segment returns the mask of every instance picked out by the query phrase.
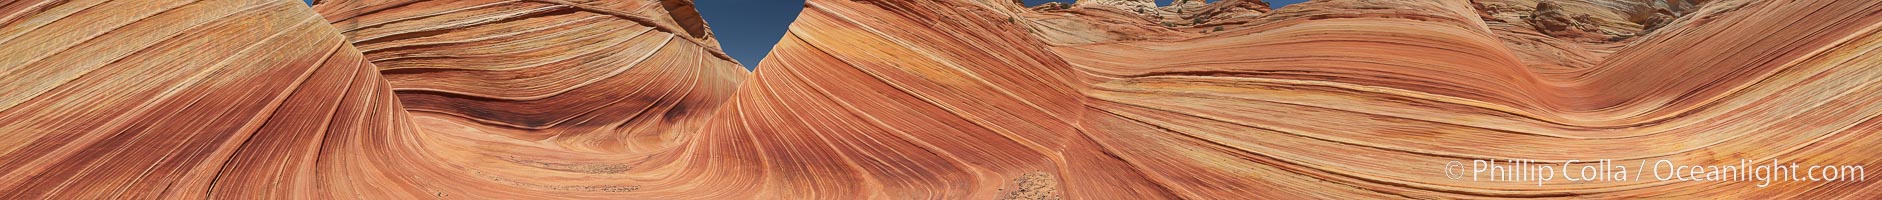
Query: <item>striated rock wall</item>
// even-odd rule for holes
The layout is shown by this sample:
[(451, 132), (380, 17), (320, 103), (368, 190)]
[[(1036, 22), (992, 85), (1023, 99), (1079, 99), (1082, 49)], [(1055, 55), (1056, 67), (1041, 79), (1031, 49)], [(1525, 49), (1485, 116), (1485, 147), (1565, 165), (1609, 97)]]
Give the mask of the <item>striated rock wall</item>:
[(295, 1), (12, 1), (0, 6), (0, 71), (6, 78), (0, 84), (6, 91), (0, 97), (0, 199), (99, 199), (430, 198), (431, 189), (469, 179), (440, 179), (427, 170), (449, 165), (432, 162), (434, 158), (452, 155), (416, 152), (419, 144), (405, 142), (421, 138), (402, 105), (373, 64), (308, 7)]
[[(1856, 85), (1867, 84), (1876, 70), (1863, 67), (1875, 62), (1874, 42), (1875, 4), (1855, 1), (1751, 2), (1736, 11), (1688, 16), (1709, 21), (1668, 27), (1650, 38), (1615, 48), (1554, 41), (1563, 46), (1510, 46), (1505, 31), (1475, 19), (1464, 2), (1317, 1), (1290, 6), (1269, 17), (1275, 21), (1230, 32), (1179, 40), (1057, 46), (1057, 53), (1099, 80), (1088, 94), (1087, 105), (1096, 109), (1082, 128), (1119, 157), (1158, 180), (1226, 180), (1221, 183), (1159, 182), (1176, 195), (1195, 198), (1233, 198), (1250, 194), (1237, 191), (1312, 191), (1257, 193), (1266, 197), (1365, 196), (1428, 198), (1535, 197), (1685, 197), (1726, 195), (1859, 198), (1875, 195), (1863, 192), (1798, 193), (1813, 188), (1844, 192), (1876, 183), (1808, 183), (1760, 188), (1747, 183), (1593, 183), (1501, 184), (1452, 180), (1435, 177), (1443, 170), (1434, 161), (1490, 157), (1540, 158), (1556, 163), (1590, 157), (1625, 157), (1621, 163), (1666, 159), (1730, 165), (1745, 157), (1778, 160), (1812, 160), (1844, 164), (1874, 163), (1877, 158), (1845, 144), (1874, 144), (1876, 104), (1860, 103), (1879, 97)], [(1586, 65), (1566, 67), (1539, 63), (1562, 54), (1589, 54)], [(1142, 149), (1213, 153), (1166, 154)], [(1756, 24), (1793, 24), (1793, 30)], [(1734, 191), (1724, 194), (1701, 191)]]
[[(812, 0), (756, 72), (745, 73), (719, 50), (710, 30), (685, 1), (468, 0), (464, 1), (367, 0), (319, 2), (311, 9), (290, 1), (69, 1), (0, 2), (0, 156), (0, 195), (8, 199), (958, 199), (1653, 198), (1882, 198), (1877, 180), (1761, 182), (1677, 181), (1501, 182), (1446, 178), (1444, 162), (1479, 159), (1528, 159), (1544, 165), (1601, 158), (1627, 164), (1669, 159), (1688, 165), (1733, 165), (1741, 161), (1857, 165), (1882, 164), (1882, 72), (1882, 2), (1853, 0), (1563, 1), (1536, 2), (1319, 0), (1270, 11), (1257, 0), (1130, 10), (1143, 1), (1082, 1), (1068, 10), (1028, 9), (1010, 1), (874, 1)], [(1652, 24), (1633, 20), (1642, 6), (1668, 16)], [(1198, 25), (1164, 26), (1171, 18), (1203, 21)], [(1172, 7), (1205, 12), (1164, 16)]]
[(647, 151), (672, 146), (681, 133), (696, 132), (702, 119), (711, 113), (744, 77), (742, 67), (719, 50), (717, 43), (689, 1), (575, 1), (551, 0), (500, 1), (332, 0), (313, 5), (379, 68), (408, 110), (414, 111), (424, 122), (501, 125), (482, 129), (508, 137), (552, 142), (572, 149), (609, 152)]

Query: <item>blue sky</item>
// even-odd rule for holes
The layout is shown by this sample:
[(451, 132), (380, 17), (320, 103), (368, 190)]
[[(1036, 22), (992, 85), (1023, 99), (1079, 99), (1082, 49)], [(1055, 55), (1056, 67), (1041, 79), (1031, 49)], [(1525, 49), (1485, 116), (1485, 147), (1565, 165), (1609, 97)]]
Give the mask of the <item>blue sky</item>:
[(785, 31), (804, 6), (804, 0), (695, 0), (695, 6), (715, 34), (725, 52), (741, 62), (748, 70), (755, 68), (758, 64), (784, 35)]

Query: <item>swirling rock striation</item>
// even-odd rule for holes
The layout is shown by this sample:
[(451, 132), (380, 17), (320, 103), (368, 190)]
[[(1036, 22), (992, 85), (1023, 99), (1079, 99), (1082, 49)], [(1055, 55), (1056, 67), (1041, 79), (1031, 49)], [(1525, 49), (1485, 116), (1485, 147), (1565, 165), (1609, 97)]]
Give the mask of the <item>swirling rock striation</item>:
[[(813, 156), (823, 160), (852, 160), (848, 165), (796, 170), (819, 177), (855, 177), (811, 184), (845, 186), (850, 182), (906, 181), (916, 183), (958, 180), (1015, 179), (1030, 170), (1053, 174), (1059, 197), (1144, 199), (1327, 198), (1663, 197), (1682, 198), (1875, 198), (1876, 181), (1794, 182), (1761, 188), (1753, 182), (1571, 182), (1560, 178), (1535, 185), (1446, 179), (1441, 173), (1443, 161), (1521, 158), (1554, 165), (1574, 159), (1616, 159), (1619, 164), (1668, 159), (1692, 165), (1731, 165), (1743, 160), (1858, 165), (1874, 165), (1879, 116), (1876, 70), (1880, 3), (1860, 1), (1710, 1), (1685, 11), (1659, 29), (1645, 29), (1635, 21), (1613, 20), (1629, 12), (1593, 0), (1586, 6), (1547, 8), (1548, 14), (1595, 13), (1578, 20), (1608, 22), (1581, 26), (1598, 33), (1586, 35), (1551, 34), (1529, 22), (1490, 22), (1472, 1), (1332, 1), (1301, 3), (1219, 31), (1199, 34), (1159, 23), (1134, 4), (1095, 2), (1060, 10), (1011, 9), (1003, 2), (814, 1), (783, 42), (715, 121), (707, 133), (742, 129), (819, 139), (792, 140), (753, 134), (755, 145), (797, 146), (775, 157)], [(880, 139), (892, 136), (922, 150), (961, 164), (926, 164), (887, 160), (854, 137)], [(1003, 138), (1020, 144), (1003, 148), (998, 141), (955, 146), (934, 136)], [(960, 57), (993, 49), (983, 41), (1014, 41), (1000, 44), (1046, 44), (992, 55)], [(987, 178), (934, 177), (934, 166), (959, 166)], [(1064, 100), (1064, 93), (1036, 96), (1014, 91), (1057, 91), (1067, 83), (1081, 100)], [(987, 30), (1001, 27), (1026, 29), (1039, 43)], [(917, 169), (925, 177), (869, 171), (885, 165), (892, 169)], [(1029, 113), (1045, 113), (1073, 129), (1054, 132), (1054, 120), (1031, 120)], [(978, 129), (939, 129), (932, 126), (959, 119)], [(882, 31), (914, 28), (950, 34), (937, 38), (922, 31)], [(990, 158), (979, 156), (992, 147), (1008, 155)], [(907, 192), (894, 185), (866, 194)], [(1054, 108), (1075, 102), (1081, 106), (1067, 112)], [(1035, 63), (1010, 57), (1065, 61)], [(949, 49), (961, 45), (981, 48), (965, 52)], [(1041, 160), (1046, 166), (1007, 159)], [(926, 21), (943, 17), (967, 22)], [(1045, 56), (1025, 51), (1045, 47)], [(971, 96), (975, 103), (956, 103)]]
[(719, 50), (717, 43), (690, 1), (580, 1), (546, 0), (435, 1), (413, 0), (331, 0), (313, 5), (378, 67), (409, 110), (415, 111), (425, 118), (461, 123), (502, 125), (487, 131), (538, 141), (550, 141), (574, 148), (619, 152), (648, 150), (669, 147), (679, 133), (696, 132), (700, 120), (723, 100), (743, 78), (742, 67)]
[(413, 153), (402, 143), (417, 129), (372, 64), (305, 5), (292, 1), (12, 1), (0, 4), (0, 63), (0, 88), (6, 89), (0, 108), (0, 199), (145, 199), (262, 198), (421, 197), (417, 185), (437, 180), (414, 180), (425, 172), (397, 170), (385, 166), (430, 165), (424, 157), (438, 155)]
[(1009, 0), (905, 1), (812, 0), (757, 71), (745, 74), (717, 48), (713, 35), (687, 1), (472, 0), (454, 1), (371, 0), (318, 2), (311, 10), (288, 1), (70, 1), (0, 2), (0, 164), (0, 194), (7, 198), (326, 199), (512, 198), (689, 199), (1063, 199), (1428, 198), (1881, 198), (1878, 180), (1760, 183), (1756, 182), (1493, 182), (1447, 179), (1445, 161), (1520, 158), (1547, 164), (1599, 158), (1628, 164), (1665, 159), (1692, 165), (1731, 165), (1744, 160), (1846, 165), (1882, 164), (1882, 56), (1882, 2), (1854, 0), (1570, 1), (1480, 0), (1411, 1), (1319, 0), (1273, 10), (1259, 1), (1194, 2), (1163, 7), (1137, 0), (1092, 0), (1055, 8), (1030, 9)]

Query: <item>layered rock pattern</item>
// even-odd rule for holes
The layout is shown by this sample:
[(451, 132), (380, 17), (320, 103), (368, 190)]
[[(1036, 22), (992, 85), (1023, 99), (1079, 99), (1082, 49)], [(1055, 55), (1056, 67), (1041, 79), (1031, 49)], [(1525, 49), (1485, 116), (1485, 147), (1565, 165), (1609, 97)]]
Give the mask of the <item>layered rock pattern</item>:
[[(1430, 198), (1882, 198), (1877, 181), (1787, 182), (1759, 188), (1756, 182), (1488, 182), (1446, 179), (1445, 161), (1522, 158), (1550, 165), (1573, 159), (1616, 159), (1617, 164), (1664, 159), (1695, 165), (1729, 165), (1743, 159), (1847, 165), (1882, 164), (1882, 52), (1882, 2), (1849, 0), (1775, 1), (1562, 1), (1545, 12), (1603, 22), (1576, 28), (1600, 34), (1562, 35), (1524, 20), (1551, 18), (1506, 5), (1538, 5), (1532, 2), (1321, 0), (1272, 11), (1257, 0), (1139, 9), (1142, 0), (1084, 1), (1068, 9), (1030, 9), (1008, 1), (812, 1), (757, 71), (747, 74), (719, 52), (710, 31), (685, 1), (322, 1), (311, 10), (288, 1), (75, 1), (0, 2), (0, 132), (0, 193), (10, 198), (138, 198), (485, 199), (489, 198), (722, 199), (1061, 199)], [(1667, 15), (1656, 30), (1631, 19), (1641, 6)], [(1171, 8), (1217, 10), (1216, 14), (1161, 15)], [(1173, 17), (1200, 22), (1175, 28), (1161, 23)]]
[(418, 151), (416, 128), (376, 68), (326, 22), (298, 1), (14, 1), (0, 4), (0, 75), (5, 92), (0, 100), (0, 197), (8, 199), (101, 199), (401, 198), (427, 197), (421, 185), (441, 185), (446, 180), (428, 178), (436, 157), (449, 155)]
[(681, 133), (698, 131), (698, 122), (727, 96), (743, 77), (742, 67), (718, 50), (717, 43), (689, 1), (582, 1), (540, 0), (510, 1), (332, 0), (313, 5), (378, 66), (406, 107), (426, 118), (457, 123), (502, 125), (489, 130), (531, 140), (547, 140), (573, 148), (620, 152), (665, 148)]
[[(752, 77), (703, 130), (696, 151), (711, 151), (743, 157), (717, 163), (733, 166), (765, 166), (742, 172), (762, 175), (752, 190), (764, 196), (819, 199), (840, 198), (984, 199), (1005, 196), (1052, 196), (1032, 190), (1018, 191), (1031, 185), (1061, 185), (1074, 173), (1090, 173), (1062, 166), (1103, 155), (1083, 153), (1072, 159), (1059, 152), (1070, 142), (1083, 141), (1076, 126), (1083, 109), (1078, 91), (1084, 86), (1070, 66), (1006, 18), (1023, 9), (1017, 5), (955, 2), (882, 1), (878, 2), (812, 1)], [(1056, 190), (1071, 194), (1082, 191)]]
[[(1184, 197), (1223, 198), (1245, 195), (1236, 191), (1314, 191), (1265, 193), (1274, 197), (1329, 194), (1413, 197), (1614, 197), (1720, 195), (1696, 191), (1750, 191), (1735, 195), (1796, 197), (1800, 195), (1859, 197), (1877, 195), (1863, 192), (1799, 192), (1810, 189), (1874, 187), (1874, 183), (1804, 183), (1759, 189), (1751, 183), (1634, 182), (1628, 183), (1569, 183), (1560, 179), (1542, 186), (1461, 181), (1438, 178), (1442, 160), (1501, 158), (1543, 159), (1546, 164), (1591, 157), (1620, 158), (1620, 164), (1663, 159), (1699, 162), (1710, 165), (1737, 163), (1739, 158), (1860, 164), (1874, 164), (1878, 157), (1855, 152), (1873, 151), (1844, 144), (1876, 144), (1877, 95), (1865, 86), (1873, 83), (1877, 23), (1876, 3), (1847, 1), (1777, 2), (1719, 2), (1702, 16), (1688, 16), (1688, 24), (1664, 29), (1643, 40), (1597, 53), (1574, 42), (1549, 40), (1562, 46), (1515, 49), (1494, 29), (1486, 29), (1465, 2), (1418, 2), (1318, 1), (1291, 6), (1269, 17), (1274, 22), (1198, 38), (1056, 47), (1061, 55), (1097, 78), (1087, 104), (1097, 109), (1083, 128), (1102, 135), (1099, 143), (1119, 149), (1119, 157), (1168, 180), (1226, 180), (1218, 183), (1171, 181), (1161, 185)], [(1587, 65), (1564, 67), (1521, 57), (1535, 52), (1583, 54)], [(1786, 24), (1784, 29), (1760, 24)]]

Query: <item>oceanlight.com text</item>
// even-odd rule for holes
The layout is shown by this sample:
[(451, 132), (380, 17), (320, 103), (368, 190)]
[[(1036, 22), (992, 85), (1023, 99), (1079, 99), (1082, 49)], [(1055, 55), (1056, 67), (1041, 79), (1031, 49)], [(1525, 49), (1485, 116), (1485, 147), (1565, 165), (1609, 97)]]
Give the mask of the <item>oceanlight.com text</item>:
[(1445, 163), (1443, 175), (1454, 180), (1466, 180), (1476, 182), (1507, 182), (1543, 185), (1553, 183), (1592, 182), (1659, 181), (1754, 182), (1758, 188), (1785, 182), (1853, 182), (1866, 180), (1866, 169), (1860, 165), (1817, 165), (1797, 162), (1740, 160), (1734, 163), (1707, 165), (1688, 165), (1669, 160), (1637, 160), (1623, 163), (1608, 159), (1588, 160), (1572, 160), (1553, 162), (1540, 162), (1522, 159), (1492, 159), (1486, 160), (1450, 161)]

